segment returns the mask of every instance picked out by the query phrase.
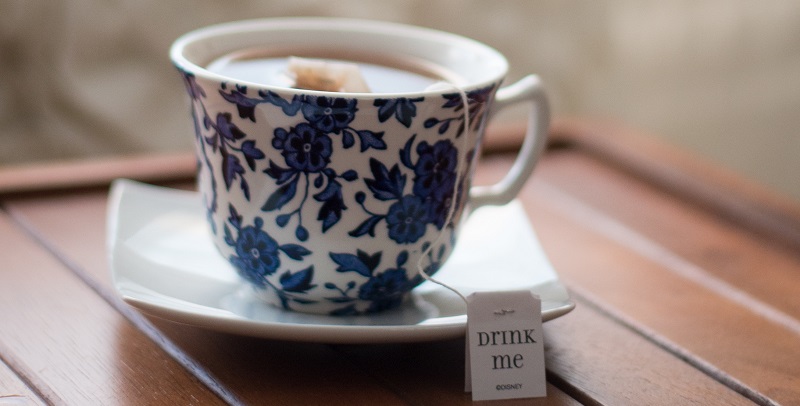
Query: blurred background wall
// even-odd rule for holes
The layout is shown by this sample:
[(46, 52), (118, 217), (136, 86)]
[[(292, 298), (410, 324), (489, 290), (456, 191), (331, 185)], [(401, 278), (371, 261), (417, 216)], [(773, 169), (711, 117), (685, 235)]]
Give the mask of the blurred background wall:
[(192, 138), (182, 83), (167, 59), (169, 44), (182, 33), (210, 24), (248, 18), (314, 15), (365, 18), (408, 23), (454, 32), (488, 43), (507, 55), (512, 67), (510, 81), (532, 72), (542, 75), (557, 114), (616, 118), (703, 156), (767, 186), (800, 200), (800, 1), (691, 0), (540, 0), (446, 0), (340, 1), (292, 0), (166, 2), (153, 0), (0, 0), (0, 165), (12, 165), (48, 159), (65, 159), (188, 149)]

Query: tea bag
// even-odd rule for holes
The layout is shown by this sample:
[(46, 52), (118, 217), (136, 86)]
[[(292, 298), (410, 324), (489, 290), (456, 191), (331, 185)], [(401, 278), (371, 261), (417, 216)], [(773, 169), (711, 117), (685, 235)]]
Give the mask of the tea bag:
[(371, 92), (361, 73), (357, 64), (345, 62), (295, 57), (289, 57), (287, 71), (294, 81), (293, 87), (301, 89), (338, 92), (365, 93)]

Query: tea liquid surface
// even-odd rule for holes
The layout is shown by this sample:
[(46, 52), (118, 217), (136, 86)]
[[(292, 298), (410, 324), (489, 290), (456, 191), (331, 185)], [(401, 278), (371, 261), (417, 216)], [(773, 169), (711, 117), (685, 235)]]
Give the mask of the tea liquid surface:
[[(229, 77), (255, 83), (283, 87), (292, 87), (294, 82), (287, 69), (289, 57), (254, 56), (252, 52), (226, 55), (211, 62), (207, 67), (209, 71)], [(420, 92), (443, 79), (432, 74), (428, 75), (405, 69), (374, 63), (341, 59), (323, 58), (332, 61), (354, 63), (358, 65), (361, 73), (372, 93), (393, 93)]]

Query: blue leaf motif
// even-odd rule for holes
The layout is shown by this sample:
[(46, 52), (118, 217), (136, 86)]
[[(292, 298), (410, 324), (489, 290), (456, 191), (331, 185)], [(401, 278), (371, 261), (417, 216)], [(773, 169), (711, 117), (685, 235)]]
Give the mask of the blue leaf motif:
[(195, 75), (180, 69), (181, 74), (184, 81), (184, 84), (189, 95), (193, 100), (199, 100), (206, 97), (205, 90), (197, 83)]
[(297, 188), (297, 179), (282, 186), (272, 193), (264, 204), (261, 209), (263, 211), (270, 211), (279, 209), (287, 203), (295, 196)]
[(382, 138), (385, 132), (374, 132), (366, 130), (362, 131), (357, 131), (361, 144), (361, 152), (363, 152), (370, 148), (373, 148), (377, 150), (386, 150), (386, 144)]
[(219, 113), (217, 116), (216, 124), (211, 124), (212, 127), (217, 131), (219, 135), (229, 140), (234, 141), (244, 138), (247, 135), (242, 131), (232, 122), (232, 118), (230, 113)]
[(373, 271), (377, 268), (381, 261), (382, 251), (378, 251), (377, 253), (371, 255), (361, 250), (357, 250), (357, 255), (360, 260), (372, 271)]
[(236, 208), (231, 204), (229, 204), (229, 216), (227, 220), (237, 229), (241, 229), (241, 225), (242, 217), (238, 212)]
[(226, 224), (224, 227), (224, 239), (227, 245), (235, 245), (235, 241), (229, 228)]
[(203, 119), (203, 127), (207, 130), (211, 129), (213, 126), (213, 122), (210, 117), (206, 114)]
[(276, 217), (276, 224), (281, 227), (285, 227), (288, 223), (291, 218), (292, 214), (282, 214)]
[(423, 97), (411, 99), (406, 98), (384, 99), (376, 99), (373, 103), (374, 106), (379, 107), (378, 112), (378, 118), (380, 122), (385, 122), (394, 115), (397, 120), (408, 129), (411, 125), (413, 119), (416, 115), (416, 107), (414, 103), (424, 100)]
[(371, 271), (360, 260), (357, 256), (345, 253), (329, 253), (330, 258), (339, 266), (336, 269), (337, 272), (355, 272), (363, 276), (371, 277)]
[(333, 180), (329, 180), (328, 184), (325, 189), (318, 193), (313, 196), (318, 201), (323, 202), (332, 199), (337, 198), (341, 199), (341, 184)]
[(229, 190), (234, 180), (238, 175), (242, 175), (245, 171), (240, 162), (237, 156), (229, 154), (225, 149), (221, 149), (222, 161), (222, 168), (223, 176), (225, 183), (227, 189)]
[(403, 190), (405, 186), (406, 177), (399, 169), (398, 165), (394, 165), (391, 170), (387, 169), (381, 162), (373, 158), (370, 158), (370, 167), (375, 179), (365, 179), (365, 183), (377, 199), (384, 200), (392, 200), (401, 198), (403, 195)]
[(305, 241), (309, 238), (309, 233), (307, 229), (301, 225), (298, 225), (298, 226), (295, 231), (295, 236), (301, 241)]
[(424, 100), (422, 98), (418, 98), (412, 99), (402, 98), (398, 100), (395, 114), (398, 121), (403, 124), (407, 128), (409, 128), (411, 124), (413, 119), (416, 115), (416, 107), (413, 103)]
[(218, 147), (218, 142), (217, 138), (219, 138), (215, 135), (211, 136), (203, 137), (205, 141), (205, 143), (212, 147), (212, 151), (215, 153)]
[[(342, 135), (342, 139), (343, 147), (347, 149), (353, 146), (355, 142), (355, 139), (351, 131), (345, 129)], [(362, 144), (362, 153), (364, 149), (363, 143)]]
[(356, 171), (354, 170), (348, 170), (339, 176), (347, 181), (352, 181), (357, 179), (358, 175)]
[(388, 120), (394, 113), (395, 104), (393, 100), (389, 99), (376, 99), (373, 103), (374, 106), (379, 107), (378, 112), (378, 117), (380, 122), (384, 122)]
[(313, 196), (315, 200), (323, 203), (318, 213), (317, 220), (322, 221), (322, 231), (324, 232), (337, 223), (341, 219), (343, 210), (347, 209), (343, 199), (341, 188), (341, 184), (335, 180), (336, 172), (330, 171), (327, 176), (331, 176), (325, 189)]
[(398, 256), (396, 260), (397, 268), (401, 267), (407, 262), (408, 258), (408, 252), (404, 250)]
[(346, 207), (340, 193), (336, 198), (329, 199), (324, 202), (319, 211), (317, 219), (318, 220), (322, 221), (322, 231), (325, 232), (338, 222), (342, 216), (342, 211), (346, 209)]
[(442, 107), (447, 108), (454, 108), (455, 111), (458, 111), (463, 108), (463, 104), (462, 95), (459, 93), (449, 93), (442, 96), (447, 100), (445, 104), (442, 105)]
[(245, 197), (249, 202), (250, 199), (250, 192), (248, 183), (243, 179), (240, 182), (240, 187)]
[(267, 91), (261, 90), (258, 95), (262, 97), (263, 101), (271, 104), (280, 107), (285, 114), (289, 116), (295, 116), (302, 106), (302, 101), (299, 95), (294, 95), (291, 101), (287, 101), (272, 91)]
[[(281, 275), (279, 280), (284, 291), (288, 292), (303, 293), (317, 286), (312, 284), (314, 269), (312, 265), (310, 267), (300, 271), (298, 271), (293, 274), (287, 271)], [(301, 299), (293, 298), (300, 303), (306, 303)]]
[(371, 256), (359, 250), (358, 255), (354, 255), (346, 253), (329, 253), (329, 255), (334, 262), (339, 265), (336, 270), (338, 272), (355, 272), (363, 276), (370, 277), (376, 266), (374, 263), (376, 255), (379, 264), (381, 252), (379, 252), (373, 256)]
[(248, 165), (251, 170), (255, 170), (255, 160), (264, 159), (265, 155), (262, 151), (255, 146), (255, 141), (251, 140), (248, 140), (242, 143), (241, 150), (245, 157), (246, 161)]
[(438, 132), (439, 134), (443, 134), (449, 129), (450, 121), (443, 121), (440, 127), (439, 126)]
[(414, 141), (417, 135), (415, 133), (406, 143), (403, 148), (400, 152), (400, 159), (402, 164), (411, 169), (414, 169), (415, 165), (413, 163), (411, 159), (411, 153)]
[(326, 202), (320, 211), (317, 219), (322, 221), (322, 231), (325, 232), (338, 222), (341, 218), (341, 211), (333, 207)]
[(375, 228), (379, 222), (385, 218), (385, 216), (375, 215), (371, 216), (363, 222), (355, 229), (349, 232), (348, 234), (353, 237), (359, 237), (367, 234), (375, 238)]
[(240, 118), (246, 118), (255, 123), (255, 106), (260, 102), (259, 100), (250, 98), (246, 96), (246, 88), (236, 88), (239, 90), (234, 90), (229, 93), (224, 93), (225, 87), (222, 88), (224, 89), (219, 91), (220, 95), (227, 101), (236, 105), (238, 113)]
[(264, 173), (276, 180), (278, 184), (282, 184), (286, 182), (298, 173), (295, 170), (281, 167), (270, 160), (268, 168), (264, 170)]
[(304, 247), (296, 244), (286, 244), (280, 246), (279, 249), (292, 259), (297, 260), (302, 260), (302, 257), (305, 256), (310, 255), (312, 252)]

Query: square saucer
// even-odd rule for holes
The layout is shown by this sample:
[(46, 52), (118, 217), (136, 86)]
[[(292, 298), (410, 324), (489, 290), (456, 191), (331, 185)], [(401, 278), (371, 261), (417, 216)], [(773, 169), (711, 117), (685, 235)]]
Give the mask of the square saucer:
[[(200, 198), (196, 192), (166, 188), (120, 179), (112, 185), (107, 214), (107, 244), (114, 287), (124, 301), (146, 314), (176, 322), (229, 333), (281, 340), (334, 343), (375, 343), (431, 341), (456, 338), (465, 335), (466, 306), (458, 295), (437, 284), (425, 282), (412, 291), (411, 298), (398, 308), (370, 316), (327, 316), (286, 311), (262, 302), (253, 295), (250, 286), (241, 281), (234, 269), (213, 245)], [(451, 257), (433, 278), (456, 289), (465, 296), (477, 291), (529, 289), (541, 298), (543, 322), (570, 312), (575, 306), (542, 249), (521, 204), (515, 201), (505, 206), (483, 207), (472, 213), (465, 224)]]

